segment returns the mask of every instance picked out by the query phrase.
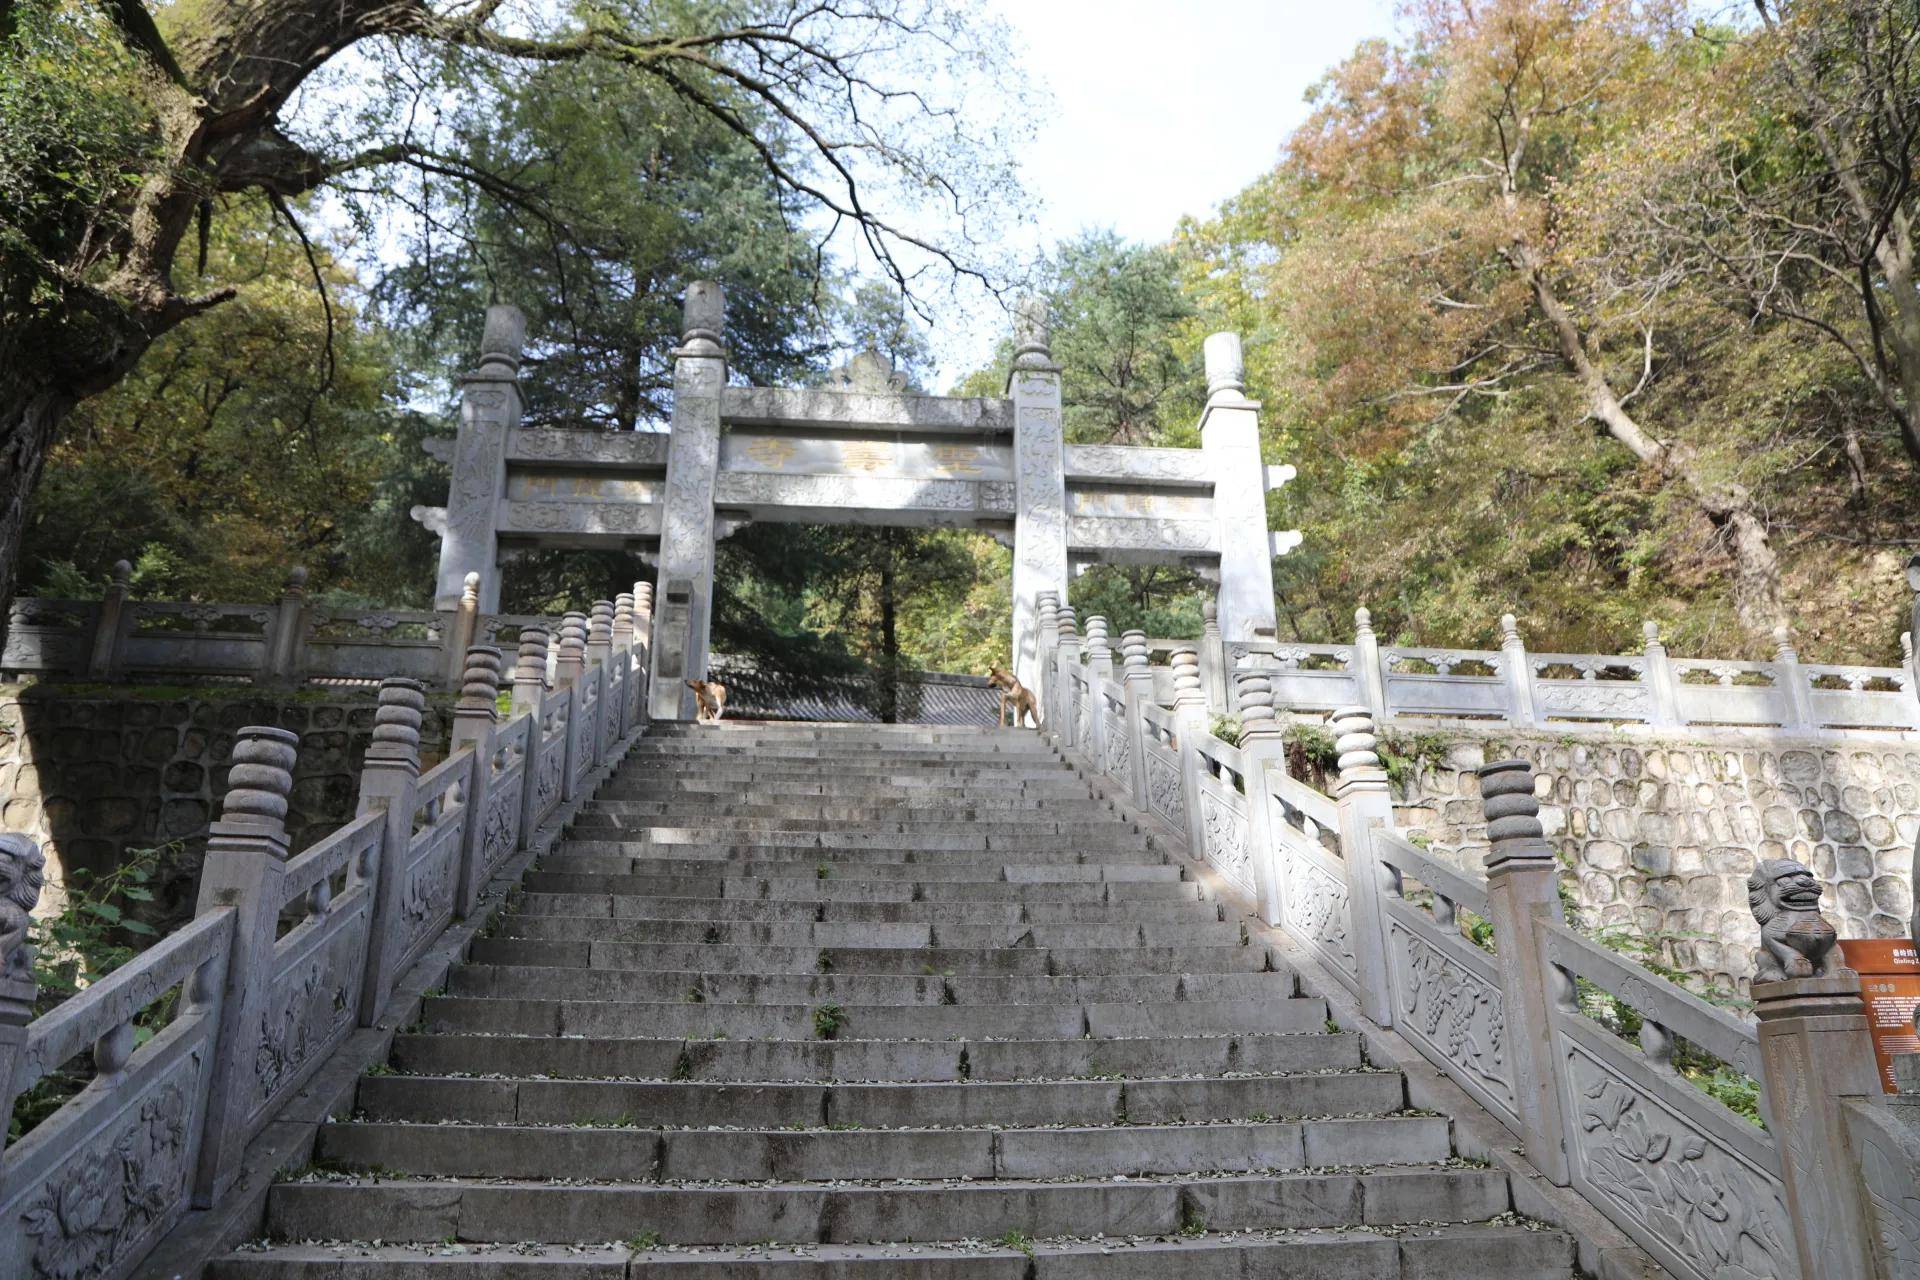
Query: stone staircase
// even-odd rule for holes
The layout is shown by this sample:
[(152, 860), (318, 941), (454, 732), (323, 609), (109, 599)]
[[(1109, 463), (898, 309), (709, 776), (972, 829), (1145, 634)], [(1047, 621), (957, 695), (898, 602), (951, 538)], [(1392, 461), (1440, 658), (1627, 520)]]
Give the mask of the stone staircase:
[(742, 724), (656, 733), (638, 744), (409, 1031), (397, 1037), (390, 1065), (362, 1079), (353, 1118), (324, 1125), (313, 1166), (272, 1188), (263, 1239), (214, 1263), (217, 1280), (492, 1280), (947, 1278), (1367, 1277), (1532, 1280), (1573, 1275), (1568, 1237), (1514, 1217), (1506, 1175), (1456, 1159), (1447, 1118), (1408, 1111), (1401, 1075), (1367, 1067), (1358, 1035), (1338, 1030), (1259, 936), (1029, 731)]

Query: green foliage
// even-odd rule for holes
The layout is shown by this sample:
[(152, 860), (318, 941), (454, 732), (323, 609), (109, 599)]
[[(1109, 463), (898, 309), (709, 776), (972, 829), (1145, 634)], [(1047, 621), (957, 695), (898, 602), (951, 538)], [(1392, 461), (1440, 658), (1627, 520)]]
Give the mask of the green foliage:
[[(155, 888), (166, 859), (178, 846), (167, 845), (129, 851), (123, 861), (105, 874), (95, 875), (83, 869), (71, 870), (57, 889), (58, 910), (34, 920), (29, 940), (35, 951), (33, 975), (39, 989), (36, 1016), (46, 1013), (131, 960), (157, 934), (153, 926), (138, 918), (138, 909), (155, 901)], [(9, 1144), (33, 1129), (83, 1088), (92, 1077), (91, 1062), (84, 1055), (72, 1062), (57, 1064), (15, 1100), (9, 1128)], [(136, 1045), (147, 1041), (172, 1020), (178, 992), (170, 992), (138, 1013), (134, 1025)]]
[(1244, 734), (1244, 726), (1238, 715), (1213, 715), (1209, 725), (1209, 732), (1214, 738), (1233, 746), (1238, 746)]
[(836, 1039), (845, 1021), (845, 1012), (842, 1006), (836, 1003), (826, 1003), (815, 1008), (812, 1017), (814, 1031), (817, 1039), (827, 1041)]
[(1018, 1251), (1030, 1259), (1034, 1257), (1034, 1238), (1030, 1233), (1017, 1228), (1011, 1228), (994, 1242), (1006, 1248)]

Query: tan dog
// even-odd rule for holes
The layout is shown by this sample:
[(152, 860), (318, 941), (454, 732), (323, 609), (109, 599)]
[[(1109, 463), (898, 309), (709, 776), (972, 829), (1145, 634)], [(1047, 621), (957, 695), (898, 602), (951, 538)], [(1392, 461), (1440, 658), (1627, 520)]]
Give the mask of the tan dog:
[(1007, 724), (1009, 706), (1013, 709), (1012, 727), (1019, 727), (1023, 716), (1030, 721), (1037, 730), (1040, 726), (1036, 700), (1033, 693), (1024, 687), (1011, 672), (997, 666), (990, 669), (987, 679), (990, 686), (1000, 690), (1000, 703), (999, 722), (1003, 725)]
[(695, 693), (697, 708), (697, 723), (716, 723), (722, 718), (727, 697), (727, 687), (719, 683), (702, 680), (687, 680), (687, 686)]

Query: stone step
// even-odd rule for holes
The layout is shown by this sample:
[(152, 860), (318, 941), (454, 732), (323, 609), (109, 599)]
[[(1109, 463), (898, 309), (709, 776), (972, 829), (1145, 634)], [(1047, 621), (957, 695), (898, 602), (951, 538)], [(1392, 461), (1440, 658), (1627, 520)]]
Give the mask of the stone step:
[(827, 858), (769, 860), (632, 856), (574, 852), (571, 844), (542, 861), (541, 870), (552, 873), (678, 877), (719, 873), (734, 878), (849, 880), (944, 882), (1012, 881), (1025, 883), (1178, 882), (1184, 878), (1183, 867), (1166, 862), (1140, 862), (1030, 863), (1019, 860), (1023, 855), (1002, 854), (995, 860), (837, 863)]
[[(828, 1017), (820, 1005), (765, 1005), (757, 1007), (712, 1003), (500, 998), (436, 995), (425, 1001), (422, 1030), (433, 1032), (606, 1037), (655, 1036), (707, 1039), (754, 1037), (803, 1040), (836, 1038), (926, 1040), (1005, 1038), (1012, 1039), (1101, 1038), (1313, 1032), (1324, 1028), (1326, 1007), (1318, 998), (1243, 1001), (1111, 1002), (1041, 1006), (845, 1004)], [(822, 1034), (822, 1018), (827, 1018), (832, 1034)]]
[(1077, 780), (1077, 775), (1063, 762), (1039, 765), (1020, 764), (1005, 757), (961, 762), (902, 760), (882, 755), (868, 761), (850, 761), (813, 759), (756, 763), (747, 758), (724, 757), (705, 762), (674, 759), (621, 763), (610, 783), (616, 794), (628, 784), (646, 784), (687, 779), (725, 780), (749, 783), (757, 780), (830, 781), (849, 784), (874, 783), (906, 788), (918, 785), (966, 786), (977, 791), (1019, 787), (1030, 781), (1056, 784)]
[(1001, 1081), (1351, 1071), (1361, 1068), (1360, 1039), (1352, 1033), (1198, 1036), (1171, 1038), (934, 1041), (733, 1041), (401, 1033), (395, 1040), (394, 1066), (418, 1075), (485, 1074), (584, 1079), (637, 1078), (724, 1081)]
[[(859, 822), (860, 833), (877, 835), (966, 833), (984, 836), (1021, 836), (1054, 840), (1098, 838), (1136, 831), (1137, 825), (1110, 813), (1073, 821), (1046, 811), (1009, 820), (971, 816), (926, 815), (917, 811), (898, 811)], [(802, 818), (787, 814), (764, 817), (725, 817), (708, 814), (690, 814), (676, 819), (657, 816), (623, 815), (587, 812), (569, 824), (569, 829), (582, 837), (625, 840), (661, 840), (657, 833), (700, 831), (702, 841), (713, 840), (708, 832), (745, 833), (774, 832), (847, 834), (847, 820)], [(686, 835), (667, 835), (666, 840), (690, 842)]]
[(1200, 901), (1197, 882), (1173, 880), (1153, 882), (1013, 881), (876, 880), (810, 876), (805, 878), (711, 876), (657, 876), (558, 872), (541, 869), (528, 872), (523, 880), (529, 892), (583, 896), (712, 897), (778, 900), (792, 902), (1022, 901), (1029, 898), (1059, 902), (1117, 902), (1150, 899)]
[[(545, 929), (545, 917), (555, 915), (597, 916), (631, 920), (749, 921), (771, 923), (849, 922), (999, 925), (1034, 924), (1137, 924), (1151, 921), (1220, 922), (1225, 914), (1222, 904), (1181, 899), (1161, 901), (1132, 900), (1114, 904), (1077, 902), (843, 902), (815, 903), (715, 897), (607, 898), (599, 895), (533, 894), (516, 889), (512, 900), (517, 912), (500, 918), (500, 931), (514, 933), (530, 926)], [(607, 937), (611, 934), (577, 934), (581, 937)], [(576, 936), (549, 932), (538, 936)]]
[(577, 852), (634, 852), (681, 846), (711, 847), (780, 846), (820, 849), (880, 849), (900, 851), (963, 851), (1072, 850), (1095, 854), (1111, 850), (1147, 847), (1148, 840), (1139, 828), (1116, 823), (1090, 824), (1085, 831), (1061, 833), (1023, 828), (998, 832), (990, 829), (993, 824), (947, 824), (950, 829), (921, 831), (809, 829), (788, 827), (742, 827), (715, 823), (692, 826), (651, 826), (635, 828), (602, 840), (578, 839), (580, 845), (608, 845), (606, 849), (584, 848)]
[(574, 999), (719, 1005), (817, 1005), (821, 1004), (945, 1006), (1098, 1004), (1130, 1001), (1168, 1003), (1285, 1000), (1296, 996), (1294, 974), (1257, 972), (1213, 974), (1145, 973), (1075, 976), (1047, 975), (986, 975), (710, 972), (703, 969), (671, 971), (545, 966), (509, 966), (469, 963), (455, 970), (448, 983), (451, 995), (511, 999)]
[(1511, 1209), (1504, 1176), (1481, 1169), (1400, 1167), (1387, 1170), (1083, 1182), (1037, 1181), (876, 1186), (775, 1183), (752, 1186), (558, 1185), (529, 1181), (452, 1179), (418, 1182), (357, 1178), (321, 1179), (276, 1185), (268, 1198), (267, 1231), (274, 1238), (297, 1240), (341, 1238), (384, 1241), (573, 1242), (596, 1245), (647, 1230), (668, 1244), (787, 1242), (838, 1243), (1004, 1237), (1173, 1235), (1196, 1221), (1215, 1231), (1286, 1230), (1406, 1223), (1482, 1222)]
[[(996, 743), (895, 744), (889, 743), (835, 742), (831, 748), (834, 761), (894, 760), (917, 766), (964, 762), (1011, 762), (1023, 765), (1061, 765), (1061, 758), (1047, 745), (1030, 740), (1019, 742)], [(634, 745), (625, 758), (629, 762), (709, 760), (745, 760), (755, 762), (816, 762), (822, 757), (819, 743), (768, 741), (751, 743), (659, 741), (642, 740)]]
[(623, 970), (639, 972), (693, 970), (717, 974), (773, 975), (778, 974), (1038, 975), (1157, 975), (1253, 973), (1269, 968), (1264, 948), (1244, 947), (1038, 949), (1034, 948), (863, 948), (773, 947), (590, 941), (559, 934), (552, 938), (496, 937), (475, 939), (467, 957), (475, 964)]
[[(979, 802), (983, 789), (961, 782), (943, 783), (925, 780), (915, 785), (892, 785), (884, 782), (856, 779), (824, 780), (819, 770), (809, 778), (763, 779), (746, 788), (739, 780), (706, 777), (642, 778), (623, 783), (609, 782), (596, 791), (596, 803), (617, 804), (714, 799), (726, 802), (767, 804), (789, 801), (861, 805), (893, 804), (903, 809), (922, 804), (968, 804)], [(1042, 801), (1099, 799), (1091, 784), (1074, 776), (993, 788), (988, 794), (997, 799)]]
[[(1021, 948), (1071, 950), (1125, 947), (1238, 946), (1246, 936), (1240, 924), (1160, 918), (1100, 924), (1007, 924), (985, 919), (978, 923), (849, 921), (845, 920), (781, 923), (728, 920), (618, 918), (586, 914), (595, 903), (605, 910), (608, 899), (563, 896), (544, 898), (554, 909), (505, 924), (507, 936), (533, 936), (518, 932), (541, 921), (547, 936), (614, 941), (751, 946), (843, 948)], [(570, 908), (578, 908), (576, 915), (561, 914)], [(529, 898), (529, 912), (538, 905)]]
[(1191, 1123), (1390, 1114), (1404, 1109), (1404, 1084), (1398, 1072), (1346, 1072), (1159, 1079), (851, 1083), (571, 1080), (380, 1075), (361, 1079), (356, 1099), (360, 1119), (422, 1123), (631, 1125), (640, 1127), (885, 1128), (1090, 1126)]
[(357, 1121), (322, 1125), (314, 1161), (336, 1171), (430, 1176), (637, 1182), (816, 1182), (837, 1180), (1090, 1178), (1333, 1167), (1439, 1164), (1451, 1156), (1448, 1121), (1435, 1117), (1393, 1116), (1168, 1126), (1138, 1125), (1033, 1129), (699, 1129), (498, 1124), (456, 1125)]
[(1194, 1232), (1176, 1237), (1043, 1238), (1018, 1248), (972, 1240), (891, 1244), (644, 1248), (626, 1246), (430, 1245), (292, 1243), (257, 1246), (215, 1261), (209, 1280), (584, 1280), (1169, 1280), (1456, 1280), (1469, 1273), (1477, 1280), (1565, 1280), (1574, 1275), (1572, 1242), (1562, 1233), (1520, 1226), (1471, 1224), (1439, 1227), (1419, 1225), (1384, 1234), (1360, 1228), (1330, 1231)]
[[(1014, 860), (1023, 865), (1109, 865), (1118, 864), (1183, 865), (1183, 859), (1146, 841), (1128, 840), (1129, 847), (1104, 847), (1098, 855), (1079, 849), (1055, 847), (1013, 850), (997, 847), (981, 849), (901, 850), (885, 848), (826, 848), (812, 843), (760, 844), (750, 835), (734, 843), (652, 845), (627, 843), (618, 839), (597, 838), (601, 833), (588, 832), (564, 838), (542, 866), (555, 870), (554, 857), (669, 857), (722, 865), (746, 861), (790, 863), (807, 875), (817, 875), (820, 866), (932, 866), (1003, 865)], [(716, 871), (710, 864), (699, 870)]]
[(1057, 796), (1010, 794), (941, 798), (916, 793), (861, 801), (841, 800), (815, 793), (784, 796), (753, 795), (727, 799), (718, 795), (682, 794), (647, 800), (594, 799), (582, 806), (578, 821), (589, 821), (607, 815), (622, 817), (672, 815), (715, 820), (733, 817), (778, 817), (783, 815), (856, 824), (902, 816), (938, 815), (967, 820), (989, 816), (1002, 821), (1029, 813), (1058, 818), (1092, 819), (1117, 813), (1111, 802), (1077, 793)]

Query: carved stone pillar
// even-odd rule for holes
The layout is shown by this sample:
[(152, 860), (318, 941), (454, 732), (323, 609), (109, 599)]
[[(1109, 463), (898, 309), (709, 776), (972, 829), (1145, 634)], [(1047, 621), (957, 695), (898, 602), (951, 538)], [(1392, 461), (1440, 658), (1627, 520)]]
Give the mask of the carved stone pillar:
[(1373, 831), (1392, 824), (1392, 798), (1387, 776), (1378, 755), (1374, 721), (1367, 707), (1349, 706), (1334, 711), (1330, 720), (1338, 754), (1338, 780), (1334, 790), (1349, 893), (1352, 948), (1355, 956), (1362, 1012), (1384, 1027), (1392, 1024), (1391, 976), (1382, 903), (1388, 873), (1376, 854)]
[(1087, 741), (1081, 744), (1081, 750), (1095, 772), (1105, 775), (1107, 758), (1107, 722), (1103, 684), (1113, 677), (1113, 657), (1110, 645), (1108, 620), (1102, 615), (1090, 615), (1087, 620), (1085, 646), (1088, 696), (1091, 701), (1087, 721)]
[(1149, 665), (1149, 650), (1145, 631), (1130, 628), (1122, 636), (1122, 682), (1125, 693), (1125, 731), (1131, 772), (1131, 788), (1133, 803), (1142, 812), (1148, 811), (1146, 742), (1148, 735), (1143, 709), (1154, 702), (1154, 677)]
[(1362, 699), (1372, 712), (1377, 724), (1389, 718), (1384, 672), (1377, 637), (1371, 625), (1370, 610), (1363, 606), (1355, 610), (1355, 643), (1353, 660), (1360, 687)]
[(507, 435), (520, 421), (522, 403), (516, 380), (525, 340), (525, 318), (515, 306), (497, 305), (488, 307), (479, 367), (462, 377), (461, 424), (454, 447), (438, 569), (435, 608), (448, 611), (458, 608), (468, 573), (480, 573), (479, 611), (498, 612), (497, 508), (504, 494)]
[(380, 683), (373, 735), (363, 766), (357, 813), (361, 815), (377, 812), (385, 814), (385, 827), (379, 850), (368, 949), (367, 973), (361, 992), (360, 1026), (373, 1026), (398, 976), (398, 964), (403, 948), (401, 918), (420, 769), (420, 732), (425, 702), (424, 685), (413, 679), (389, 678)]
[(1682, 723), (1678, 705), (1677, 683), (1656, 621), (1643, 622), (1644, 654), (1646, 666), (1645, 678), (1651, 693), (1650, 725), (1657, 728), (1677, 727)]
[(555, 686), (577, 684), (586, 668), (587, 616), (577, 611), (569, 611), (563, 615), (559, 636), (559, 645), (555, 676)]
[(1533, 771), (1524, 759), (1490, 763), (1477, 769), (1491, 847), (1485, 858), (1490, 913), (1497, 952), (1495, 962), (1500, 976), (1522, 1142), (1527, 1157), (1556, 1185), (1569, 1185), (1570, 1174), (1563, 1142), (1565, 1119), (1553, 1064), (1546, 975), (1534, 921), (1562, 919), (1558, 890), (1558, 866), (1540, 823)]
[(1510, 722), (1516, 726), (1529, 727), (1537, 723), (1533, 701), (1530, 660), (1523, 640), (1519, 633), (1514, 615), (1506, 614), (1500, 618), (1503, 673), (1508, 691)]
[(1081, 667), (1081, 642), (1075, 610), (1071, 604), (1061, 603), (1057, 610), (1058, 626), (1056, 646), (1056, 667), (1061, 688), (1059, 741), (1063, 747), (1078, 745), (1081, 735), (1073, 701), (1074, 679), (1072, 672)]
[(1818, 914), (1821, 886), (1802, 864), (1785, 860), (1761, 860), (1749, 880), (1749, 900), (1761, 925), (1761, 942), (1751, 994), (1755, 1004), (1767, 1122), (1780, 1154), (1784, 1188), (1802, 1274), (1838, 1280), (1875, 1280), (1877, 1272), (1858, 1162), (1847, 1138), (1845, 1111), (1847, 1102), (1883, 1098), (1858, 974), (1838, 964), (1836, 931)]
[[(0, 1115), (11, 1116), (17, 1089), (14, 1083), (39, 989), (32, 975), (35, 949), (26, 943), (31, 911), (37, 906), (44, 879), (45, 856), (38, 843), (23, 834), (0, 834), (0, 859), (4, 859), (7, 879), (0, 891), (10, 905), (8, 918), (0, 922)], [(0, 1132), (0, 1147), (4, 1147), (5, 1135)]]
[(1042, 591), (1055, 591), (1064, 601), (1068, 586), (1066, 488), (1064, 466), (1064, 429), (1059, 368), (1051, 360), (1044, 303), (1028, 298), (1017, 316), (1015, 351), (1006, 394), (1013, 401), (1016, 502), (1013, 580), (1013, 660), (1015, 676), (1028, 687), (1037, 687), (1041, 643), (1038, 625), (1038, 597)]
[[(449, 746), (450, 755), (470, 745), (474, 753), (465, 799), (468, 807), (455, 900), (456, 917), (464, 919), (476, 907), (491, 870), (510, 850), (501, 846), (513, 834), (514, 824), (505, 820), (505, 810), (500, 821), (492, 820), (496, 799), (491, 788), (494, 735), (499, 721), (498, 696), (504, 662), (502, 651), (496, 647), (475, 645), (467, 648), (459, 699), (455, 707)], [(519, 800), (518, 796), (506, 800), (510, 804)]]
[(705, 676), (708, 665), (715, 545), (714, 489), (719, 460), (722, 397), (727, 375), (727, 358), (723, 340), (726, 301), (720, 284), (700, 280), (688, 286), (684, 302), (682, 343), (675, 353), (673, 413), (662, 520), (658, 580), (667, 596), (654, 636), (649, 685), (649, 711), (655, 720), (693, 720), (694, 700), (686, 680)]
[(274, 616), (267, 673), (270, 682), (299, 684), (296, 667), (299, 660), (305, 600), (304, 588), (309, 574), (304, 567), (296, 566), (290, 571)]
[(1272, 584), (1272, 547), (1268, 532), (1265, 470), (1261, 456), (1258, 422), (1259, 405), (1245, 397), (1243, 358), (1238, 333), (1215, 333), (1205, 340), (1204, 349), (1209, 395), (1201, 420), (1202, 446), (1214, 484), (1214, 505), (1220, 548), (1220, 626), (1226, 642), (1275, 640), (1277, 607)]
[(1224, 640), (1219, 623), (1219, 612), (1216, 600), (1210, 596), (1202, 596), (1203, 635), (1197, 651), (1208, 706), (1218, 714), (1227, 715), (1236, 711), (1230, 685), (1229, 665)]
[(1248, 817), (1249, 852), (1252, 858), (1259, 914), (1269, 925), (1281, 924), (1284, 896), (1276, 838), (1276, 823), (1267, 775), (1269, 768), (1286, 773), (1283, 727), (1275, 718), (1270, 678), (1258, 672), (1239, 672), (1235, 678), (1235, 697), (1243, 728), (1239, 749), (1245, 770), (1244, 786)]
[(194, 1184), (193, 1204), (209, 1207), (236, 1181), (250, 1130), (250, 1115), (256, 1094), (255, 1062), (272, 973), (272, 961), (289, 843), (285, 823), (299, 738), (287, 730), (264, 726), (246, 726), (236, 736), (221, 815), (211, 826), (200, 884), (197, 913), (232, 906), (235, 914), (206, 1112), (205, 1132)]
[[(517, 659), (512, 678), (513, 690), (510, 712), (513, 717), (538, 712), (540, 700), (546, 688), (546, 658), (549, 639), (545, 629), (530, 626), (521, 630)], [(530, 752), (535, 744), (530, 742)]]
[(1205, 848), (1198, 779), (1202, 766), (1197, 744), (1209, 727), (1209, 704), (1202, 683), (1199, 653), (1192, 645), (1174, 648), (1170, 656), (1174, 687), (1173, 706), (1177, 727), (1177, 748), (1179, 752), (1184, 811), (1187, 817), (1187, 834), (1189, 856), (1197, 861), (1204, 859)]
[(96, 615), (94, 632), (90, 646), (87, 674), (90, 680), (112, 680), (118, 675), (119, 653), (132, 568), (131, 563), (123, 559), (114, 564), (110, 583), (101, 601)]
[(1055, 591), (1042, 591), (1037, 598), (1038, 620), (1038, 650), (1036, 666), (1036, 683), (1029, 686), (1036, 698), (1042, 731), (1057, 732), (1059, 712), (1057, 707), (1059, 681), (1057, 657), (1060, 594)]

